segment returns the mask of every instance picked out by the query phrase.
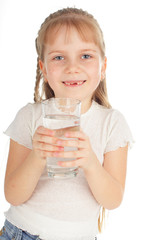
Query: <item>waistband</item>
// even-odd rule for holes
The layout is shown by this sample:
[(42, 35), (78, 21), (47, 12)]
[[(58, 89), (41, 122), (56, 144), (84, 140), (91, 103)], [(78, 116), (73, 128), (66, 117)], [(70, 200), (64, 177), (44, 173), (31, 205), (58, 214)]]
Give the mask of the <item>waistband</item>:
[(40, 240), (40, 238), (36, 235), (32, 235), (26, 231), (24, 231), (21, 229), (17, 227), (12, 224), (7, 220), (5, 220), (4, 226), (5, 230), (7, 233), (10, 239), (20, 240), (24, 239), (24, 235), (28, 236), (29, 237), (34, 240)]

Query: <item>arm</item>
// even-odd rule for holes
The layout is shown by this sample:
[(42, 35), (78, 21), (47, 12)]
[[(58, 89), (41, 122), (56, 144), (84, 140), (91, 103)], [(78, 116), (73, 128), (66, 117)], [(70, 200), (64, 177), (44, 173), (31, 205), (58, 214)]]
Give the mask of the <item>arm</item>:
[(13, 205), (19, 205), (23, 203), (28, 200), (31, 196), (45, 167), (46, 163), (46, 157), (51, 157), (54, 150), (58, 151), (58, 147), (52, 146), (56, 138), (53, 137), (54, 133), (50, 130), (42, 127), (39, 127), (36, 131), (33, 137), (33, 151), (19, 144), (12, 140), (10, 142), (10, 146), (7, 165), (6, 171), (4, 188), (6, 200)]
[(85, 171), (85, 175), (87, 179), (89, 185), (93, 194), (96, 199), (101, 205), (107, 209), (113, 209), (117, 207), (121, 204), (124, 192), (125, 184), (126, 173), (127, 151), (128, 147), (126, 146), (115, 151), (109, 152), (104, 155), (104, 163), (102, 167), (98, 160), (93, 167)]
[(5, 183), (4, 188), (6, 200), (13, 205), (19, 205), (28, 200), (32, 194), (43, 170), (45, 165), (45, 161), (40, 161), (36, 158), (31, 150), (11, 140), (10, 143), (10, 147), (8, 159), (6, 172), (5, 179)]
[(100, 163), (92, 149), (89, 139), (82, 131), (78, 132), (69, 132), (66, 137), (74, 138), (78, 138), (78, 141), (67, 140), (63, 141), (56, 142), (61, 146), (70, 146), (77, 147), (79, 151), (69, 152), (63, 152), (55, 153), (56, 157), (74, 158), (78, 159), (74, 161), (60, 162), (59, 163), (60, 166), (67, 167), (79, 166), (79, 167), (83, 168), (86, 178), (93, 195), (99, 204), (108, 209), (113, 209), (119, 206), (122, 200), (124, 191), (125, 183), (126, 172), (127, 156), (127, 151), (128, 147), (119, 148), (115, 151), (109, 152), (104, 155), (104, 160), (103, 167)]

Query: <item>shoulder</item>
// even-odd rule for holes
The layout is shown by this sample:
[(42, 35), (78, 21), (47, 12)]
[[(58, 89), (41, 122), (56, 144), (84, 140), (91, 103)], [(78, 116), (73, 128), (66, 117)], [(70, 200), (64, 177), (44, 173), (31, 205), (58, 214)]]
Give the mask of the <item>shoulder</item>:
[(104, 131), (108, 133), (112, 133), (113, 130), (113, 133), (115, 129), (117, 129), (121, 131), (124, 129), (129, 129), (129, 127), (127, 123), (127, 121), (122, 113), (118, 110), (114, 108), (106, 108), (105, 106), (99, 105), (99, 104), (95, 102), (94, 105), (94, 115), (91, 117), (95, 119), (94, 121), (98, 126), (99, 127), (100, 125), (103, 130)]
[(93, 107), (94, 111), (93, 111), (96, 116), (98, 116), (108, 120), (109, 119), (111, 121), (116, 121), (121, 118), (124, 118), (123, 114), (118, 110), (114, 108), (108, 108), (97, 103), (98, 102), (93, 102)]
[(41, 103), (27, 103), (27, 104), (20, 108), (15, 117), (13, 122), (14, 126), (15, 124), (21, 126), (26, 126), (27, 129), (30, 128), (32, 132), (34, 127), (34, 126), (38, 119), (41, 118), (42, 112), (41, 107)]
[(41, 114), (41, 103), (27, 103), (27, 104), (20, 108), (17, 114), (24, 115), (28, 116), (36, 114), (37, 115), (38, 113)]

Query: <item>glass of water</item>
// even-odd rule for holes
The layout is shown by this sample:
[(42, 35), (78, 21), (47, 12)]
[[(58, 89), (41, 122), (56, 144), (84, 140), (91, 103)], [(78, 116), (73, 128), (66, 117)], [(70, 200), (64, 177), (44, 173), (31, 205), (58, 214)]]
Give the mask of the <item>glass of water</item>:
[[(68, 131), (79, 131), (80, 127), (80, 119), (81, 103), (80, 101), (76, 99), (66, 98), (50, 98), (52, 99), (45, 100), (42, 104), (43, 123), (44, 127), (54, 130), (56, 130), (56, 134), (55, 137), (66, 140), (67, 138), (63, 135)], [(74, 167), (68, 168), (62, 167), (57, 164), (58, 161), (67, 161), (76, 160), (73, 158), (62, 158), (50, 157), (48, 158), (47, 159), (47, 168), (48, 176), (52, 178), (52, 177), (57, 178), (67, 178), (74, 177), (77, 175), (78, 171), (78, 167)], [(64, 151), (76, 151), (77, 149), (78, 148), (72, 147), (64, 147)]]

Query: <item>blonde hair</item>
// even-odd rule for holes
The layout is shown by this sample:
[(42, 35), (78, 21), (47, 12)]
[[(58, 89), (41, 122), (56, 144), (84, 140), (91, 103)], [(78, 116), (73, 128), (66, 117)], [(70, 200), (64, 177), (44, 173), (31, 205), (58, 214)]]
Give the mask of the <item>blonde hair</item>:
[[(51, 98), (55, 96), (54, 92), (51, 88), (48, 83), (44, 81), (42, 73), (39, 66), (39, 60), (44, 61), (44, 56), (45, 44), (47, 41), (50, 32), (55, 35), (62, 26), (66, 26), (69, 30), (72, 26), (77, 30), (83, 40), (89, 42), (93, 41), (99, 48), (101, 53), (101, 56), (104, 62), (105, 56), (105, 45), (102, 31), (98, 23), (94, 17), (90, 14), (82, 9), (72, 8), (64, 8), (54, 13), (49, 15), (42, 24), (35, 42), (36, 42), (36, 48), (38, 56), (37, 60), (36, 83), (35, 82), (34, 101), (37, 102), (41, 102), (42, 100)], [(92, 99), (99, 103), (99, 104), (107, 107), (108, 108), (112, 108), (108, 100), (106, 84), (106, 78), (105, 76), (99, 84), (93, 95)], [(102, 208), (102, 212), (99, 217), (98, 222), (98, 227), (100, 233), (101, 231), (103, 222), (105, 214), (105, 210), (106, 209)], [(42, 90), (40, 93), (40, 86), (42, 86)], [(43, 80), (41, 84), (40, 83), (41, 80)]]

